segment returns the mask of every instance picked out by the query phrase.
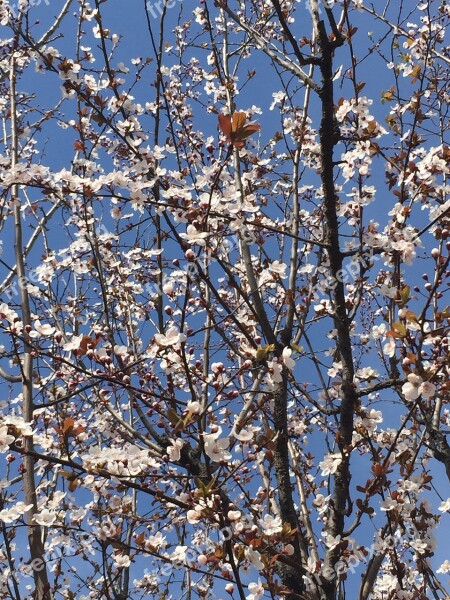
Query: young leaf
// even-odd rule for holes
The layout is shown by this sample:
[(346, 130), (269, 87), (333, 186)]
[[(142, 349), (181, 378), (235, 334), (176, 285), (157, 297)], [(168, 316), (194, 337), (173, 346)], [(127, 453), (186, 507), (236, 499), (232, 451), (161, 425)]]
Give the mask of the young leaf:
[(241, 112), (234, 112), (232, 116), (228, 115), (220, 114), (218, 118), (221, 131), (225, 134), (227, 142), (231, 143), (234, 147), (239, 148), (244, 147), (247, 138), (261, 129), (259, 125), (255, 123), (250, 123), (246, 125), (245, 124), (247, 117), (245, 112), (239, 111)]

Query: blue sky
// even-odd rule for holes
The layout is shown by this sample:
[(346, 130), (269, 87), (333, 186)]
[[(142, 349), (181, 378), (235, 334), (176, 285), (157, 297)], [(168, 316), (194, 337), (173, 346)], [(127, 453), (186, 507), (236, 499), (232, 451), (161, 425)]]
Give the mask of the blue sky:
[[(142, 25), (145, 18), (144, 2), (137, 1), (109, 0), (107, 5), (102, 3), (105, 14), (105, 25), (125, 38), (113, 61), (114, 65), (123, 60), (130, 69), (129, 57), (153, 56), (147, 30)], [(275, 130), (279, 127), (275, 113), (270, 118), (268, 109), (272, 101), (272, 93), (277, 87), (267, 85), (267, 79), (271, 71), (270, 62), (264, 57), (246, 59), (249, 70), (255, 68), (257, 72), (250, 83), (237, 98), (239, 108), (250, 108), (254, 103), (263, 109), (264, 127), (261, 133), (262, 139), (269, 136), (270, 129)], [(68, 160), (73, 154), (73, 143), (77, 138), (76, 131), (61, 130), (53, 119), (43, 124), (40, 145), (42, 149), (41, 159), (52, 169), (70, 168)], [(372, 54), (360, 68), (366, 84), (363, 94), (374, 98), (373, 112), (382, 121), (386, 109), (380, 102), (380, 81), (389, 81), (387, 66)], [(43, 104), (49, 105), (59, 97), (61, 81), (56, 74), (41, 74), (28, 72), (24, 80), (24, 87), (36, 90)], [(379, 189), (376, 202), (369, 207), (369, 217), (386, 220), (389, 207), (396, 201), (386, 187), (383, 175), (374, 175), (372, 183)], [(75, 53), (74, 36), (77, 21), (70, 13), (65, 19), (62, 30), (64, 37), (56, 40), (52, 43), (69, 57)], [(151, 66), (132, 94), (142, 103), (155, 99), (152, 84), (155, 69)], [(56, 0), (47, 5), (43, 2), (29, 12), (30, 22), (39, 17), (44, 27), (57, 11)], [(216, 116), (202, 112), (197, 108), (197, 126), (214, 136), (218, 136)], [(352, 14), (360, 28), (354, 39), (355, 46), (367, 44), (367, 15)], [(186, 16), (197, 3), (186, 0), (178, 3), (168, 12), (168, 24), (175, 24), (181, 9)], [(59, 227), (52, 225), (48, 233), (50, 244), (56, 249), (68, 244)], [(3, 259), (11, 265), (12, 259), (10, 242), (12, 231), (7, 226), (2, 234), (4, 245)], [(393, 404), (391, 412), (385, 415), (393, 427), (397, 426), (401, 409)], [(76, 107), (73, 102), (63, 105), (61, 119), (67, 120), (73, 117), (71, 113)], [(341, 92), (339, 80), (336, 84), (336, 101), (341, 94), (345, 97), (349, 91), (349, 82), (345, 81)], [(323, 348), (330, 343), (324, 338), (329, 329), (329, 323), (324, 323), (318, 330), (318, 336), (323, 336)], [(348, 64), (347, 47), (336, 54), (336, 67), (342, 61)], [(301, 363), (302, 374), (311, 372), (311, 380), (315, 377), (312, 365), (305, 361)], [(322, 440), (312, 438), (311, 450), (318, 453), (322, 451)], [(313, 96), (311, 114), (316, 117), (320, 109), (317, 99)], [(375, 37), (383, 33), (385, 27), (370, 23)], [(446, 556), (445, 544), (441, 544), (436, 562), (441, 562)], [(317, 185), (319, 177), (315, 174), (308, 176), (304, 183)], [(105, 209), (104, 222), (107, 228), (112, 227), (112, 221)], [(38, 261), (43, 248), (38, 245), (32, 259)], [(441, 465), (434, 462), (433, 471), (444, 474)], [(355, 457), (353, 462), (358, 465), (361, 461), (361, 472), (367, 463)], [(99, 42), (91, 35), (87, 42), (94, 47)], [(367, 544), (371, 542), (372, 531), (367, 527)], [(349, 589), (357, 584), (358, 576), (348, 583)], [(61, 225), (65, 217), (62, 213), (55, 221)], [(425, 252), (429, 247), (428, 236), (424, 236)], [(386, 392), (382, 398), (385, 402), (393, 392)], [(93, 23), (86, 23), (86, 31), (91, 29)], [(7, 394), (7, 386), (2, 381), (1, 385)], [(36, 38), (41, 30), (38, 25), (36, 29)], [(157, 19), (151, 21), (157, 30)], [(358, 472), (363, 480), (366, 474)], [(34, 121), (34, 116), (30, 114), (30, 122)], [(418, 267), (403, 267), (407, 270)], [(421, 273), (417, 272), (417, 282)], [(151, 128), (151, 118), (148, 122)]]

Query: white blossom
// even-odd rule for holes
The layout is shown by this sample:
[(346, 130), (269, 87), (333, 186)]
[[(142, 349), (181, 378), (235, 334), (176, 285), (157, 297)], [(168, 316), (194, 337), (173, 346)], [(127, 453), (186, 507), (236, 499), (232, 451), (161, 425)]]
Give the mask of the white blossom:
[(180, 460), (181, 454), (181, 450), (184, 444), (184, 441), (180, 438), (178, 438), (174, 440), (170, 440), (171, 445), (167, 447), (167, 453), (170, 459), (170, 460), (175, 462)]
[(270, 514), (266, 514), (260, 522), (265, 534), (268, 535), (273, 535), (282, 531), (282, 522), (279, 516), (274, 517)]
[(292, 349), (288, 347), (285, 347), (282, 352), (282, 359), (285, 366), (290, 370), (292, 370), (295, 366), (296, 362), (291, 357), (292, 353)]
[(35, 513), (33, 516), (34, 521), (40, 525), (47, 527), (49, 527), (55, 523), (58, 517), (57, 512), (53, 510), (50, 510), (45, 508), (39, 513)]
[(13, 443), (15, 441), (15, 437), (12, 435), (8, 434), (8, 427), (5, 425), (0, 425), (0, 453), (4, 453), (8, 451), (9, 449), (9, 445)]
[(187, 225), (187, 229), (185, 234), (179, 234), (184, 239), (190, 244), (196, 244), (200, 246), (206, 246), (206, 240), (210, 233), (199, 231), (196, 227), (192, 225)]
[(114, 553), (113, 554), (113, 558), (115, 566), (119, 568), (126, 568), (130, 566), (131, 562), (130, 556), (126, 554), (120, 552), (116, 552)]
[(262, 561), (261, 560), (261, 554), (257, 551), (249, 547), (245, 550), (245, 555), (247, 559), (252, 566), (259, 571), (263, 569), (264, 565)]
[(414, 401), (419, 397), (420, 393), (419, 389), (422, 382), (422, 378), (414, 373), (410, 373), (407, 377), (407, 382), (404, 383), (402, 387), (402, 393), (406, 400), (410, 401)]
[(52, 326), (48, 324), (42, 324), (39, 319), (34, 322), (34, 327), (37, 333), (43, 336), (49, 336), (53, 335), (56, 330), (55, 327)]
[(436, 572), (439, 573), (445, 574), (450, 573), (450, 560), (445, 560), (440, 566), (437, 570)]
[(442, 502), (438, 508), (439, 511), (444, 512), (450, 512), (450, 498), (446, 499), (448, 500), (442, 501)]
[(186, 336), (180, 332), (175, 326), (168, 328), (165, 334), (155, 334), (154, 338), (156, 343), (160, 346), (165, 347), (172, 346), (176, 346), (182, 343), (186, 340)]
[(319, 467), (321, 470), (321, 476), (327, 476), (335, 473), (339, 467), (342, 461), (342, 456), (339, 452), (334, 454), (327, 454), (324, 459), (319, 463)]
[(219, 462), (223, 460), (228, 460), (231, 458), (231, 454), (227, 450), (229, 446), (229, 438), (219, 438), (222, 430), (219, 428), (215, 433), (203, 434), (205, 452), (210, 459), (216, 462)]
[(246, 600), (259, 600), (264, 594), (264, 588), (260, 579), (259, 578), (257, 583), (251, 582), (248, 586), (248, 590), (250, 593), (246, 595)]

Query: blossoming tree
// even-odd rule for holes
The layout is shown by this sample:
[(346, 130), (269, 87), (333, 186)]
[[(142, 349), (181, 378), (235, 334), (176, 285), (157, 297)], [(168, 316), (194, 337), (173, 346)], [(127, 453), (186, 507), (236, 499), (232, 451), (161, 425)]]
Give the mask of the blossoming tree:
[(450, 417), (448, 269), (449, 265), (449, 51), (444, 38), (450, 12), (445, 0), (382, 2), (359, 0), (239, 0), (147, 2), (107, 0), (9, 3), (1, 1), (2, 42), (0, 47), (2, 140), (0, 163), (2, 254), (0, 261), (1, 410), (0, 415), (0, 597), (14, 600), (182, 598), (411, 600), (448, 598), (450, 563), (443, 536), (449, 524), (450, 447), (447, 439)]

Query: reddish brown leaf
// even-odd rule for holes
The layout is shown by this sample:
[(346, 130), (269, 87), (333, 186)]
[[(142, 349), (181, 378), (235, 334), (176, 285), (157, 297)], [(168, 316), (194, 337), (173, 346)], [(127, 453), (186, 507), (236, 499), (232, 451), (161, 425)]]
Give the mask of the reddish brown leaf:
[(236, 132), (235, 136), (240, 140), (246, 139), (248, 137), (261, 129), (259, 125), (255, 124), (249, 124), (247, 125)]
[(243, 112), (234, 112), (232, 118), (232, 132), (235, 133), (239, 133), (239, 132), (244, 126), (247, 118), (245, 113)]
[(219, 124), (220, 128), (225, 135), (227, 136), (227, 140), (231, 141), (231, 134), (232, 130), (231, 119), (229, 115), (221, 114), (219, 114), (218, 121), (219, 119)]
[(84, 335), (81, 341), (79, 348), (73, 352), (75, 355), (80, 357), (86, 355), (87, 351), (90, 349), (94, 349), (98, 343), (100, 339), (101, 338), (94, 338)]
[(75, 422), (75, 421), (72, 417), (68, 417), (66, 418), (65, 418), (62, 429), (64, 434), (66, 435), (73, 429)]
[(77, 478), (69, 482), (68, 487), (69, 491), (74, 492), (78, 487), (79, 483), (79, 479)]
[(218, 118), (221, 131), (225, 134), (227, 142), (231, 143), (235, 148), (242, 148), (245, 144), (245, 140), (251, 135), (261, 129), (259, 125), (255, 123), (250, 123), (245, 126), (246, 118), (247, 118), (245, 112), (234, 112), (231, 118), (229, 115), (220, 114)]

